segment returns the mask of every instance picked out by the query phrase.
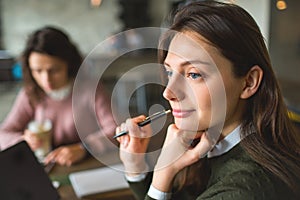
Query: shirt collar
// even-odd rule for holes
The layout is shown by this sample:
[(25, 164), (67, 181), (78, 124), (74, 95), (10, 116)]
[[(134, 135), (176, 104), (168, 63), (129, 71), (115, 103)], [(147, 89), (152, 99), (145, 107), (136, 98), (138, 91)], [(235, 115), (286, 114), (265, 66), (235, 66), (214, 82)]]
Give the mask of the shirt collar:
[(64, 87), (57, 90), (54, 90), (47, 93), (47, 94), (51, 99), (59, 101), (65, 99), (67, 97), (68, 97), (72, 90), (72, 86), (69, 82), (69, 84), (65, 86)]
[(217, 156), (219, 156), (227, 152), (237, 145), (241, 141), (240, 132), (240, 125), (237, 127), (222, 140), (218, 142), (210, 152), (208, 152), (207, 157), (210, 158)]

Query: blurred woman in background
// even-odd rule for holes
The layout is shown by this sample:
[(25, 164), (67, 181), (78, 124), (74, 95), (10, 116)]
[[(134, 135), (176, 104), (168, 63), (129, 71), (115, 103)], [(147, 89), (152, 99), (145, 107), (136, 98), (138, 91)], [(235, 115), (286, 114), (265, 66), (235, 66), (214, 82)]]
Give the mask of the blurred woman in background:
[[(21, 140), (26, 140), (33, 151), (41, 147), (42, 143), (41, 139), (30, 130), (28, 128), (28, 124), (33, 120), (39, 121), (50, 120), (52, 124), (51, 137), (52, 151), (45, 157), (44, 162), (56, 162), (57, 164), (69, 166), (83, 159), (87, 154), (86, 150), (83, 146), (76, 128), (75, 120), (73, 119), (74, 111), (72, 107), (72, 92), (75, 79), (83, 60), (77, 48), (65, 33), (57, 28), (53, 27), (47, 26), (33, 32), (28, 39), (21, 59), (23, 71), (24, 86), (19, 93), (13, 106), (7, 117), (1, 126), (0, 133), (0, 148), (4, 149), (16, 143)], [(98, 122), (102, 128), (99, 134), (111, 138), (114, 132), (116, 126), (111, 112), (110, 101), (106, 96), (103, 89), (99, 87), (97, 91), (94, 99), (89, 99), (82, 103), (85, 110), (96, 110)], [(86, 120), (86, 126), (89, 126), (89, 119), (82, 115), (82, 120)], [(106, 147), (102, 146), (103, 152)]]

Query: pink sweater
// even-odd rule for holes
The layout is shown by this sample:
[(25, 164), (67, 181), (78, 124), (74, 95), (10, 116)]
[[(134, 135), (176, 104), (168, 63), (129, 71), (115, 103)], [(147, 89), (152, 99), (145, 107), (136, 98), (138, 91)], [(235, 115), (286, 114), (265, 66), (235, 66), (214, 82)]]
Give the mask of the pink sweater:
[[(91, 145), (97, 148), (101, 151), (105, 150), (105, 145), (114, 135), (116, 125), (111, 112), (110, 101), (104, 96), (102, 91), (100, 90), (94, 95), (84, 93), (79, 95), (80, 100), (76, 99), (74, 106), (76, 109), (72, 109), (72, 93), (65, 99), (58, 101), (47, 97), (43, 103), (38, 105), (34, 109), (29, 105), (29, 100), (23, 88), (19, 93), (13, 106), (10, 112), (0, 127), (0, 149), (2, 150), (22, 140), (22, 136), (25, 129), (26, 129), (29, 122), (34, 119), (38, 120), (45, 119), (49, 119), (53, 122), (52, 143), (53, 148), (67, 144), (77, 143), (83, 141), (96, 142), (93, 144), (85, 144), (91, 147)], [(94, 110), (96, 110), (97, 118), (95, 117)], [(104, 138), (105, 142), (101, 142), (101, 138)]]

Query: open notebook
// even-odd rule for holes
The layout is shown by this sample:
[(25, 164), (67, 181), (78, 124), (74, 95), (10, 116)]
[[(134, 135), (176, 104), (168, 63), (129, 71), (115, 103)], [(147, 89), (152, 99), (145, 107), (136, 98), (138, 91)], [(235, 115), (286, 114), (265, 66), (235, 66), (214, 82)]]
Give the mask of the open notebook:
[(115, 190), (128, 188), (129, 186), (124, 176), (124, 169), (122, 164), (113, 165), (108, 167), (104, 167), (72, 173), (69, 176), (69, 178), (76, 194), (78, 198), (93, 194), (97, 194), (101, 193)]
[(53, 186), (51, 181), (48, 176), (43, 167), (38, 161), (34, 154), (26, 142), (23, 141), (5, 150), (0, 152), (0, 180), (0, 199), (7, 200), (56, 200), (60, 199), (59, 195), (57, 191)]

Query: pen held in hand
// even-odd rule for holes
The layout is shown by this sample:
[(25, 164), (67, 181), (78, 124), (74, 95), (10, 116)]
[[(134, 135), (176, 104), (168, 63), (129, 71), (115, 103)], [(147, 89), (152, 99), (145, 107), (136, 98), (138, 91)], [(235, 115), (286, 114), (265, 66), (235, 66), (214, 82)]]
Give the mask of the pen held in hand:
[[(138, 126), (142, 127), (150, 123), (155, 120), (160, 118), (166, 115), (172, 111), (170, 110), (163, 110), (165, 111), (161, 111), (153, 114), (153, 115), (146, 117), (143, 121), (138, 123)], [(117, 138), (122, 136), (128, 134), (128, 131), (123, 131), (119, 133), (112, 138)]]

